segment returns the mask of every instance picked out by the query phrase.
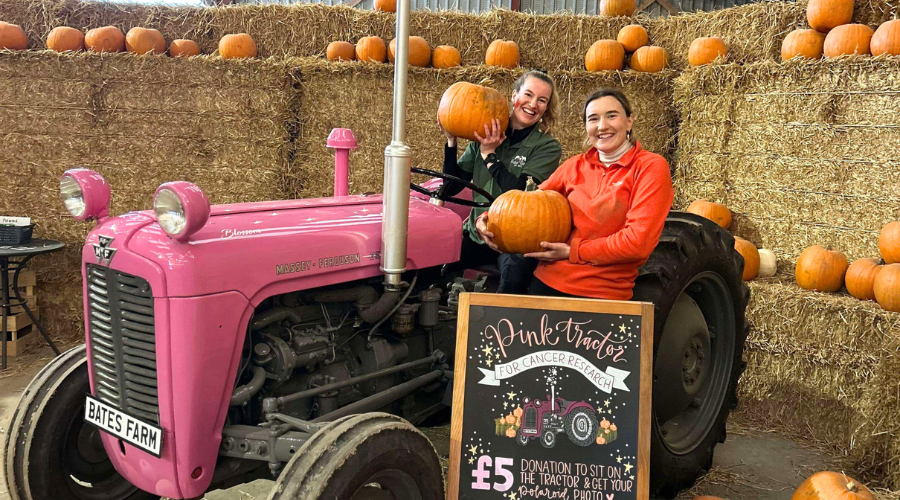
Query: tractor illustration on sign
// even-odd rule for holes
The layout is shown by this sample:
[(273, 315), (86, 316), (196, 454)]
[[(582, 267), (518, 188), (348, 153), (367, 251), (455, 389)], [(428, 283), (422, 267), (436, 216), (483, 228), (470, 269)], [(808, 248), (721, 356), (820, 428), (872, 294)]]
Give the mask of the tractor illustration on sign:
[(523, 446), (533, 439), (539, 439), (542, 446), (549, 448), (556, 446), (556, 435), (564, 432), (573, 443), (579, 446), (588, 446), (594, 443), (598, 428), (598, 420), (594, 410), (589, 404), (583, 401), (571, 402), (559, 397), (552, 398), (548, 395), (546, 400), (525, 398), (521, 425), (516, 436), (516, 441)]

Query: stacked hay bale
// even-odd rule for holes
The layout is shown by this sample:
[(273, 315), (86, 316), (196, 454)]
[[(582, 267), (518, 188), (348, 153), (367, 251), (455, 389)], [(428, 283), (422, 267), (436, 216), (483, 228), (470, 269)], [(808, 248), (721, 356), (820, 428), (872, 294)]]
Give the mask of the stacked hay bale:
[[(303, 90), (299, 112), (300, 134), (298, 138), (294, 171), (302, 181), (298, 188), (301, 197), (328, 196), (332, 191), (333, 154), (325, 147), (325, 138), (333, 127), (351, 128), (361, 145), (351, 156), (351, 193), (380, 192), (382, 187), (385, 147), (390, 144), (393, 88), (393, 67), (388, 65), (363, 65), (351, 63), (328, 63), (315, 60), (297, 62), (295, 76)], [(604, 86), (618, 86), (628, 94), (635, 108), (635, 135), (646, 149), (662, 154), (671, 160), (675, 121), (674, 109), (671, 105), (671, 73), (655, 74), (612, 72), (560, 71), (550, 73), (557, 83), (562, 116), (551, 132), (563, 145), (563, 159), (584, 151), (584, 128), (581, 117), (583, 101), (590, 92)], [(407, 115), (407, 141), (413, 152), (412, 165), (440, 171), (443, 160), (443, 136), (435, 122), (441, 94), (452, 84), (459, 81), (487, 84), (507, 95), (511, 95), (513, 83), (525, 70), (508, 70), (482, 66), (442, 70), (413, 68), (410, 73)], [(461, 139), (458, 149), (461, 153), (467, 142)]]
[(734, 213), (733, 232), (777, 253), (782, 261), (783, 277), (752, 284), (752, 298), (748, 314), (753, 327), (748, 342), (749, 365), (740, 387), (744, 413), (765, 426), (800, 432), (830, 446), (849, 459), (855, 469), (900, 488), (900, 430), (897, 373), (900, 348), (900, 315), (845, 295), (824, 294), (803, 290), (793, 281), (793, 265), (802, 249), (812, 245), (828, 245), (845, 253), (850, 260), (878, 255), (877, 239), (883, 224), (900, 218), (900, 165), (895, 154), (900, 148), (900, 67), (898, 59), (846, 58), (841, 60), (768, 62), (742, 67), (730, 65), (685, 72), (676, 80), (675, 97), (681, 119), (676, 180), (676, 206), (684, 207), (693, 199), (705, 197), (726, 203)]
[(66, 251), (33, 260), (42, 285), (51, 287), (55, 293), (42, 295), (42, 307), (48, 328), (54, 334), (70, 340), (80, 334), (82, 319), (80, 265), (80, 250), (90, 224), (77, 222), (66, 213), (59, 200), (58, 180), (63, 171), (79, 165), (96, 170), (106, 177), (112, 188), (111, 214), (151, 208), (153, 192), (160, 183), (172, 180), (189, 180), (199, 185), (215, 203), (283, 198), (287, 177), (296, 93), (283, 64), (267, 61), (226, 62), (202, 57), (190, 61), (127, 55), (63, 55), (47, 52), (0, 53), (0, 122), (5, 123), (0, 151), (4, 182), (0, 187), (0, 213), (31, 216), (37, 225), (37, 235), (67, 242)]

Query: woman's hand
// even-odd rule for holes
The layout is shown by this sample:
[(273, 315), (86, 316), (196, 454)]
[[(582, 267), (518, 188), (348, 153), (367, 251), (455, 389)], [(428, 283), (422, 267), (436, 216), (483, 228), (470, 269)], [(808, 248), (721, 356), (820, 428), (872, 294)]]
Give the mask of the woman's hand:
[(455, 135), (445, 130), (440, 121), (439, 115), (437, 119), (437, 124), (442, 133), (446, 136), (447, 140), (447, 147), (455, 147), (457, 143), (457, 139)]
[(482, 240), (492, 249), (500, 253), (499, 247), (492, 241), (494, 234), (487, 229), (488, 212), (485, 212), (476, 219), (475, 228)]
[(569, 259), (570, 247), (567, 243), (552, 243), (544, 241), (546, 242), (541, 242), (541, 247), (547, 249), (545, 252), (534, 252), (525, 254), (524, 256), (538, 259), (538, 260), (550, 262)]
[(482, 158), (486, 158), (489, 154), (494, 153), (499, 146), (505, 139), (505, 131), (501, 131), (500, 122), (496, 119), (492, 119), (490, 129), (486, 123), (484, 127), (485, 135), (481, 137), (476, 131), (474, 134), (476, 139), (480, 144), (480, 150)]

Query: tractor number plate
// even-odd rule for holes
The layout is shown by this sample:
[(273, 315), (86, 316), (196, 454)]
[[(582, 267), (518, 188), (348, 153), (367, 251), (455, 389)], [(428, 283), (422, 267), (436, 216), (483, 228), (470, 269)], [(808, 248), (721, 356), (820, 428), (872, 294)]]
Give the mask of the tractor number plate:
[(144, 422), (90, 396), (87, 396), (85, 414), (85, 421), (114, 436), (130, 444), (159, 458), (162, 442), (162, 429)]

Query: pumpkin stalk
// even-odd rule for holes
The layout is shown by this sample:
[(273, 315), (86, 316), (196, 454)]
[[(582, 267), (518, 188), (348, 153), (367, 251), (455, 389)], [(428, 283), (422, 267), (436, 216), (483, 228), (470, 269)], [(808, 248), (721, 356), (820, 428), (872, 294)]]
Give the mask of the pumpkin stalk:
[(853, 493), (859, 492), (857, 486), (854, 481), (850, 481), (847, 485), (847, 490)]
[(537, 191), (537, 185), (533, 180), (532, 176), (528, 176), (527, 178), (525, 190), (527, 192)]

